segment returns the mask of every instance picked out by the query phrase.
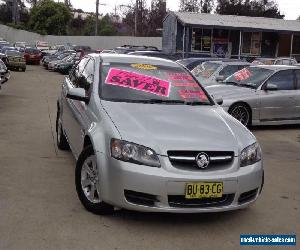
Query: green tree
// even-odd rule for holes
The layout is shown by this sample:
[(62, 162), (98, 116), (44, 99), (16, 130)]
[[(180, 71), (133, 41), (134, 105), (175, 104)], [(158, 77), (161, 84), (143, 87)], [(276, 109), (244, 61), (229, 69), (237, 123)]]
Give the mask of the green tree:
[(109, 15), (107, 14), (101, 19), (100, 24), (100, 28), (99, 26), (100, 32), (98, 33), (102, 36), (112, 36), (117, 34), (117, 31), (113, 24)]
[(163, 24), (163, 20), (165, 17), (167, 13), (166, 12), (166, 2), (164, 2), (160, 0), (152, 0), (151, 5), (151, 9), (149, 12), (149, 30), (148, 35), (151, 36), (161, 36), (161, 32), (157, 29), (161, 29)]
[(67, 30), (68, 24), (71, 19), (71, 15), (70, 11), (67, 6), (63, 3), (57, 3), (52, 0), (40, 0), (31, 10), (31, 12), (29, 24), (29, 28), (34, 31), (44, 35), (67, 35)]
[(217, 2), (216, 13), (226, 15), (239, 15), (246, 16), (263, 17), (282, 18), (285, 16), (281, 14), (277, 4), (274, 1), (270, 0), (217, 0)]
[(179, 11), (184, 12), (194, 12), (209, 13), (211, 12), (214, 6), (214, 0), (180, 0), (180, 4)]

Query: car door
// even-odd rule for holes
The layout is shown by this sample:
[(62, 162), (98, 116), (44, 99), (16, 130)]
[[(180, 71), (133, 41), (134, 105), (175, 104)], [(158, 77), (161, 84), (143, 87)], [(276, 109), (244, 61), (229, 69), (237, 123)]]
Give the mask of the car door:
[[(90, 114), (89, 104), (82, 101), (73, 101), (75, 104), (75, 111), (78, 115), (75, 120), (74, 128), (74, 134), (73, 139), (75, 143), (74, 144), (74, 150), (78, 153), (76, 154), (80, 154), (83, 148), (84, 141), (84, 137), (86, 133), (86, 132), (89, 128), (91, 123), (92, 122), (90, 118), (92, 117)], [(81, 76), (82, 77), (81, 84), (79, 84), (79, 87), (83, 87), (86, 91), (86, 96), (91, 96), (92, 87), (94, 79), (95, 62), (93, 58), (91, 56), (85, 66), (84, 70), (82, 71)]]
[(296, 95), (296, 118), (299, 122), (300, 120), (300, 69), (298, 70), (299, 69), (295, 70), (296, 80), (297, 84)]
[[(260, 104), (260, 120), (265, 122), (270, 121), (277, 121), (294, 119), (296, 110), (296, 87), (295, 76), (293, 70), (283, 70), (277, 72), (270, 77), (259, 92)], [(267, 86), (272, 84), (278, 88), (275, 90), (266, 90)]]
[(85, 103), (80, 101), (69, 99), (71, 98), (66, 98), (67, 93), (70, 88), (79, 88), (79, 80), (82, 75), (83, 71), (89, 60), (89, 58), (85, 56), (80, 62), (75, 69), (71, 71), (69, 77), (66, 77), (65, 82), (63, 88), (64, 99), (63, 108), (63, 114), (62, 121), (64, 130), (71, 148), (75, 156), (79, 156), (78, 144), (82, 135), (81, 134), (80, 122), (81, 118), (81, 113), (84, 109)]

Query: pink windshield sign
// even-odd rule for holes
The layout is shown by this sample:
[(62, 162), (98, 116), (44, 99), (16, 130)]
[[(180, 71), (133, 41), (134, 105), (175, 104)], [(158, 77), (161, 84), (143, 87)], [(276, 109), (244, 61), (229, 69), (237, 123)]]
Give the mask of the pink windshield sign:
[(146, 92), (165, 97), (168, 97), (170, 92), (170, 82), (150, 76), (145, 75), (132, 72), (115, 68), (111, 68), (106, 78), (105, 83), (108, 84), (123, 87), (129, 88)]

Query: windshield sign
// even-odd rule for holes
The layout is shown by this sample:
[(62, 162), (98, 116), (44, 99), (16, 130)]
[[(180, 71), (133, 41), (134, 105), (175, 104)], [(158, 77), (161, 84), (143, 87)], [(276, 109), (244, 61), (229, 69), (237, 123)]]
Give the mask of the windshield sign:
[(137, 64), (121, 63), (106, 63), (102, 65), (102, 84), (100, 84), (100, 94), (102, 99), (115, 101), (132, 102), (148, 102), (159, 101), (159, 103), (168, 103), (173, 102), (179, 104), (193, 103), (206, 104), (211, 104), (211, 102), (202, 88), (187, 71), (179, 67), (169, 67), (154, 65), (148, 65), (144, 64), (137, 67)]
[(253, 67), (247, 67), (235, 73), (224, 81), (225, 84), (231, 84), (250, 87), (255, 88), (259, 87), (273, 72), (273, 70), (266, 69), (252, 66)]

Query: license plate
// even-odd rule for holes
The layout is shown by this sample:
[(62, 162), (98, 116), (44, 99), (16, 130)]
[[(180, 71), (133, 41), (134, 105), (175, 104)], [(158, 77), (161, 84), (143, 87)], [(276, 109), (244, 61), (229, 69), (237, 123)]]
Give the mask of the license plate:
[(185, 198), (188, 199), (192, 199), (211, 198), (218, 198), (222, 197), (223, 193), (223, 183), (221, 182), (201, 182), (197, 183), (186, 183), (185, 194)]

